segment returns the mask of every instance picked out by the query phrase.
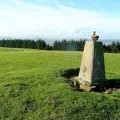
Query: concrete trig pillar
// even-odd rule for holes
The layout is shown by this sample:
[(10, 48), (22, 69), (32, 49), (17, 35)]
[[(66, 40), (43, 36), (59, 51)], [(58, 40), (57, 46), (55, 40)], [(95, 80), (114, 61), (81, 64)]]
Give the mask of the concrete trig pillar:
[(78, 76), (80, 84), (87, 85), (95, 85), (104, 83), (105, 79), (105, 73), (104, 58), (103, 49), (102, 42), (97, 42), (97, 41), (99, 37), (99, 35), (98, 37), (94, 31), (92, 38), (92, 40), (90, 41), (86, 41), (83, 54), (80, 68), (79, 77)]

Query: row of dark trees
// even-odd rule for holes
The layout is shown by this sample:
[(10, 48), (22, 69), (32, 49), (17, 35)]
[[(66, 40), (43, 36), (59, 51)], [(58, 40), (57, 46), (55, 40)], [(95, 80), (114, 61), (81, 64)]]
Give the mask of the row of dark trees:
[(104, 52), (115, 53), (120, 53), (120, 42), (116, 41), (118, 42), (113, 41), (111, 44), (107, 45), (104, 44), (103, 47)]
[[(68, 51), (66, 50), (77, 51), (83, 51), (86, 39), (74, 40), (66, 40), (58, 41), (56, 40), (53, 44), (52, 46), (51, 46), (44, 41), (45, 40), (40, 39), (35, 41), (36, 40), (28, 40), (30, 39), (25, 40), (17, 39), (12, 40), (8, 40), (2, 39), (4, 40), (0, 40), (0, 47), (4, 47), (19, 48), (29, 48), (33, 49), (48, 50), (61, 50)], [(111, 44), (107, 45), (103, 45), (104, 52), (120, 53), (120, 42), (112, 42)]]
[(47, 46), (45, 41), (40, 39), (36, 41), (32, 40), (27, 40), (15, 39), (13, 40), (0, 40), (0, 46), (3, 47), (19, 48), (25, 48), (38, 49), (45, 49), (46, 45)]
[(33, 49), (48, 50), (71, 50), (82, 51), (84, 47), (85, 41), (86, 40), (81, 40), (83, 39), (76, 41), (78, 40), (69, 40), (71, 41), (65, 40), (59, 41), (55, 41), (52, 46), (51, 46), (44, 41), (45, 40), (40, 39), (35, 41), (36, 40), (23, 40), (19, 39), (9, 40), (2, 39), (4, 40), (0, 40), (0, 47), (4, 47), (19, 48), (29, 48)]
[(78, 40), (68, 40), (70, 41), (65, 40), (59, 41), (55, 41), (53, 44), (53, 49), (56, 50), (66, 50), (79, 51), (83, 51), (85, 43), (85, 39), (79, 39), (81, 40), (76, 41)]

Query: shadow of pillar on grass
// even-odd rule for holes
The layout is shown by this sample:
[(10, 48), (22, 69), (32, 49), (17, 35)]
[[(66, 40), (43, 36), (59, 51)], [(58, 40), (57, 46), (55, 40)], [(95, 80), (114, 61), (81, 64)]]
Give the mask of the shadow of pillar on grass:
[[(84, 91), (82, 90), (81, 90), (79, 86), (81, 85), (77, 84), (75, 86), (73, 81), (74, 77), (78, 77), (79, 73), (79, 70), (81, 69), (77, 68), (75, 69), (68, 69), (64, 71), (61, 72), (61, 76), (65, 78), (65, 82), (69, 84), (71, 86), (72, 90), (77, 91)], [(111, 79), (107, 79), (103, 86), (99, 86), (99, 85), (91, 91), (98, 92), (107, 92), (107, 90), (111, 91), (116, 90), (120, 88), (120, 78), (115, 78)]]
[(61, 76), (65, 78), (66, 79), (64, 79), (66, 83), (70, 85), (73, 91), (78, 91), (82, 92), (83, 90), (80, 89), (79, 84), (74, 85), (74, 82), (72, 80), (73, 78), (78, 76), (79, 72), (80, 69), (78, 68), (74, 69), (68, 69), (64, 71), (61, 71)]

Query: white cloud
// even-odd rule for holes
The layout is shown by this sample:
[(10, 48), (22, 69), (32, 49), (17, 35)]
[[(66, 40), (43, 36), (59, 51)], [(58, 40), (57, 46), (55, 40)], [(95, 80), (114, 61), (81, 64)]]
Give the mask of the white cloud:
[[(78, 9), (73, 7), (63, 6), (59, 4), (57, 7), (52, 7), (40, 5), (34, 5), (30, 4), (28, 5), (23, 2), (20, 2), (16, 0), (15, 0), (11, 3), (13, 3), (17, 5), (15, 7), (7, 5), (3, 5), (0, 9), (0, 36), (22, 37), (35, 37), (54, 38), (79, 38), (83, 37), (88, 38), (94, 30), (98, 31), (98, 32), (102, 37), (103, 38), (107, 37), (120, 38), (118, 35), (119, 35), (120, 31), (120, 18), (116, 17), (112, 18), (112, 16), (108, 16), (104, 14), (95, 12), (94, 11), (90, 11)], [(117, 33), (116, 36), (114, 36), (114, 33)], [(113, 33), (112, 35), (109, 33)]]

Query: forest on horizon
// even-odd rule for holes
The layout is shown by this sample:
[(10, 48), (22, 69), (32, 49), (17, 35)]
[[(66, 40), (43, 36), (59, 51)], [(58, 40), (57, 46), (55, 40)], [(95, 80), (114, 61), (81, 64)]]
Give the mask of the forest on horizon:
[[(48, 45), (50, 44), (46, 43), (46, 41), (41, 39), (37, 40), (25, 39), (3, 39), (1, 40), (0, 41), (0, 47), (4, 47), (17, 48), (29, 48), (33, 49), (48, 50), (55, 50), (70, 51), (83, 51), (85, 43), (85, 41), (88, 39), (72, 40), (68, 40), (64, 39), (60, 41), (61, 40), (58, 40), (54, 41), (53, 45)], [(120, 53), (120, 42), (118, 41), (114, 41), (109, 44), (103, 44), (103, 48), (104, 52), (113, 53)]]

